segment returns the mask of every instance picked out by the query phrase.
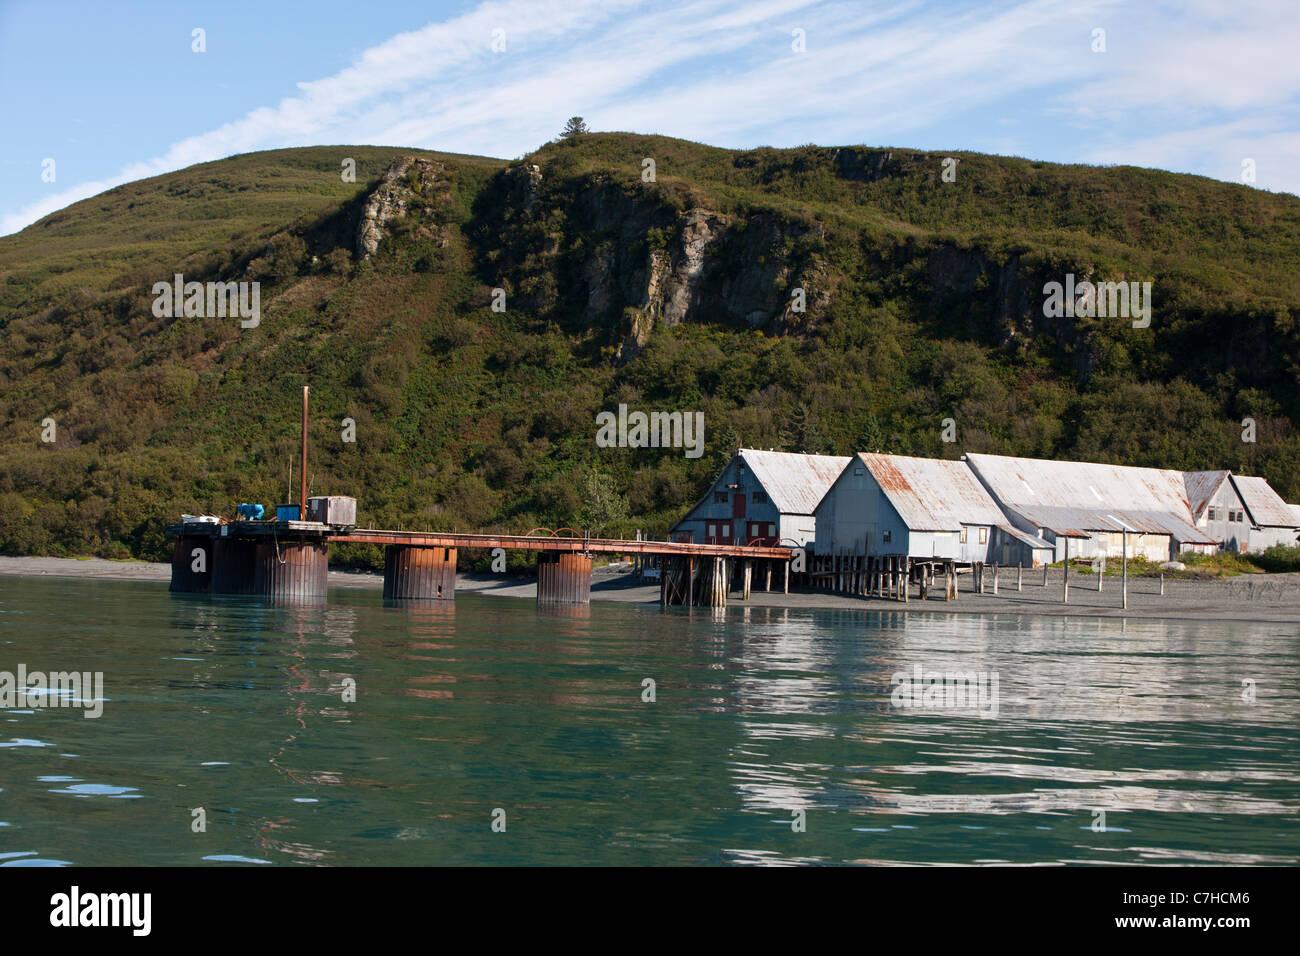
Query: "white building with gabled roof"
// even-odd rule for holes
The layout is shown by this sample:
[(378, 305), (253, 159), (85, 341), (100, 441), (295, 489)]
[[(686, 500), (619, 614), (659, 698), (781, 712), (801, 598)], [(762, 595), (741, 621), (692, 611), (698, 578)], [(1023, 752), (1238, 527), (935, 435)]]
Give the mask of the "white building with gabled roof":
[(1230, 479), (1245, 510), (1249, 524), (1244, 551), (1261, 552), (1274, 545), (1292, 546), (1297, 544), (1297, 537), (1300, 532), (1290, 506), (1275, 492), (1264, 478), (1231, 474)]
[(816, 534), (814, 512), (822, 497), (850, 459), (846, 457), (800, 454), (741, 448), (736, 452), (708, 491), (670, 531), (670, 540), (720, 544), (775, 544), (803, 547), (810, 545)]
[(919, 458), (875, 453), (860, 453), (850, 460), (817, 508), (816, 554), (823, 555), (855, 555), (933, 559), (1032, 567), (1051, 560), (1052, 546), (1035, 534), (1017, 529), (963, 461)]
[(1125, 549), (1154, 561), (1164, 561), (1186, 551), (1214, 553), (1220, 541), (1198, 527), (1192, 513), (1185, 473), (1173, 470), (1079, 462), (1021, 458), (971, 453), (964, 457), (985, 488), (1017, 527), (1050, 541), (1056, 546), (1056, 560), (1063, 560), (1067, 540), (1070, 558), (1119, 557)]

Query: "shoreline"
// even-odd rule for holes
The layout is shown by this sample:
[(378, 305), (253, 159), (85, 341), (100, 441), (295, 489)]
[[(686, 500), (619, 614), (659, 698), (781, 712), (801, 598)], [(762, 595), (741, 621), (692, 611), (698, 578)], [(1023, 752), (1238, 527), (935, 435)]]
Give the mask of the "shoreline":
[[(909, 602), (822, 591), (764, 592), (755, 584), (747, 601), (732, 592), (727, 608), (747, 607), (984, 615), (1002, 613), (1064, 616), (1267, 623), (1300, 623), (1300, 573), (1253, 575), (1213, 580), (1166, 579), (1166, 594), (1161, 597), (1157, 578), (1130, 578), (1128, 610), (1120, 609), (1120, 580), (1107, 575), (1102, 592), (1098, 592), (1096, 575), (1072, 574), (1069, 604), (1062, 603), (1062, 576), (1059, 569), (1050, 569), (1045, 587), (1041, 570), (1026, 573), (1023, 590), (1017, 592), (1014, 577), (1000, 583), (1000, 594), (992, 595), (990, 582), (984, 595), (971, 593), (972, 581), (965, 577), (959, 597), (950, 603), (937, 596), (923, 602), (915, 597)], [(0, 575), (15, 577), (47, 577), (169, 582), (171, 564), (94, 558), (0, 557)], [(593, 568), (591, 600), (598, 603), (659, 604), (658, 583), (643, 583), (633, 577), (628, 563)], [(535, 578), (458, 573), (457, 592), (535, 600)], [(383, 579), (379, 572), (329, 571), (329, 587), (381, 590)]]

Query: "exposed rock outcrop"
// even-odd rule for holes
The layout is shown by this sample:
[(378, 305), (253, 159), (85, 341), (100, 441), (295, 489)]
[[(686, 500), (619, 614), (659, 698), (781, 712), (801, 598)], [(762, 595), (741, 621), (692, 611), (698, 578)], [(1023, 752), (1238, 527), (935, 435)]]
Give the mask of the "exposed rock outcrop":
[(528, 310), (553, 311), (560, 319), (608, 329), (618, 359), (628, 361), (645, 346), (654, 329), (689, 322), (728, 322), (779, 331), (803, 328), (816, 321), (829, 302), (829, 290), (819, 284), (814, 253), (824, 238), (821, 223), (796, 221), (769, 210), (746, 215), (706, 208), (696, 200), (668, 194), (655, 184), (619, 183), (602, 174), (585, 177), (553, 178), (537, 166), (517, 165), (501, 173), (491, 202), (493, 213), (477, 227), (490, 244), (481, 251), (493, 267), (492, 281), (509, 289), (510, 301)]
[(364, 260), (373, 255), (386, 234), (390, 223), (406, 216), (414, 204), (431, 204), (445, 185), (443, 178), (446, 169), (439, 163), (411, 156), (402, 156), (392, 162), (381, 181), (370, 194), (358, 225), (355, 250), (358, 259)]

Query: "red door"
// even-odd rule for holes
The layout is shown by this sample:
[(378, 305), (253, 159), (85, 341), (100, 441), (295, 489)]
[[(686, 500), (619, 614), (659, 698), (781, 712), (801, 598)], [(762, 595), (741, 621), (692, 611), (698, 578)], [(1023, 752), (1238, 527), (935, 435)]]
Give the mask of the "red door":
[(742, 491), (738, 491), (733, 494), (732, 501), (733, 506), (732, 511), (733, 518), (742, 519), (746, 517), (746, 494)]

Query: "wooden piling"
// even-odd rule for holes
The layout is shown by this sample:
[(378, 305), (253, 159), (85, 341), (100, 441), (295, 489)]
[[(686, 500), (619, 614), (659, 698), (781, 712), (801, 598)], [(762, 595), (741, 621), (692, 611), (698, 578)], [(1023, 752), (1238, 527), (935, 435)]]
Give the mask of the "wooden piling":
[(1065, 549), (1063, 583), (1063, 603), (1068, 603), (1069, 589), (1068, 575), (1069, 567), (1069, 537), (1065, 538)]
[(213, 539), (211, 594), (256, 594), (255, 567), (257, 542), (246, 538), (217, 537)]
[(586, 605), (590, 603), (591, 559), (589, 555), (578, 552), (557, 552), (539, 555), (538, 570), (537, 604)]
[(205, 535), (182, 535), (177, 536), (174, 546), (169, 591), (176, 593), (208, 593), (211, 588), (214, 560), (213, 537)]
[(390, 545), (385, 547), (385, 566), (383, 584), (383, 597), (390, 600), (454, 600), (457, 550), (453, 548)]
[(281, 540), (272, 536), (269, 541), (265, 536), (256, 542), (253, 565), (254, 593), (264, 596), (273, 603), (312, 603), (326, 601), (328, 586), (328, 545), (319, 540)]

